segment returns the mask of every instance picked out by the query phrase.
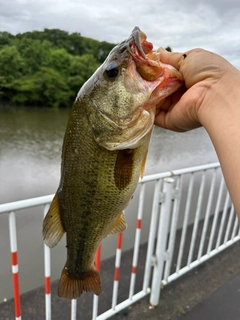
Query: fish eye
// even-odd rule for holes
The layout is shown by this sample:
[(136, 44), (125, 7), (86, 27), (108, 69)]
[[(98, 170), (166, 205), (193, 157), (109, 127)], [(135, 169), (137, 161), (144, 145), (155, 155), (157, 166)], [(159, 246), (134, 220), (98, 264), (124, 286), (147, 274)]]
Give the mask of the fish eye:
[(117, 64), (115, 63), (111, 63), (105, 70), (105, 72), (108, 78), (112, 79), (117, 77), (118, 73), (119, 73), (119, 69)]

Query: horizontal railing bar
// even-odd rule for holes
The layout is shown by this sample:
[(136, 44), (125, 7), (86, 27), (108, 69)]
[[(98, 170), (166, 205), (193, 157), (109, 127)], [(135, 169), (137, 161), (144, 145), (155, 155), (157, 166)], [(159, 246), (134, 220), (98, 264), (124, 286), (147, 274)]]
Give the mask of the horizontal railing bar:
[(168, 172), (158, 173), (144, 176), (143, 178), (139, 180), (139, 183), (143, 183), (152, 181), (162, 179), (166, 177), (169, 177), (173, 174), (170, 171)]
[(184, 267), (177, 272), (174, 273), (169, 276), (167, 282), (166, 280), (162, 280), (162, 284), (165, 285), (166, 285), (173, 281), (177, 279), (181, 276), (185, 274), (209, 259), (216, 255), (220, 252), (224, 250), (233, 244), (240, 240), (240, 236), (238, 234), (236, 237), (228, 241), (224, 244), (220, 245), (218, 248), (213, 250), (207, 254), (206, 254), (203, 256), (198, 260), (193, 261), (191, 264)]
[(49, 195), (23, 200), (11, 202), (10, 203), (0, 204), (0, 214), (3, 213), (7, 213), (7, 212), (19, 210), (31, 207), (42, 205), (46, 204), (51, 202), (54, 195), (55, 194), (50, 194), (52, 195)]
[(220, 163), (218, 162), (215, 163), (203, 165), (192, 167), (180, 169), (174, 170), (172, 171), (172, 175), (176, 175), (190, 173), (194, 173), (194, 172), (206, 170), (215, 168), (220, 167)]
[(150, 288), (148, 288), (147, 292), (143, 291), (138, 292), (137, 294), (133, 295), (131, 299), (127, 299), (117, 305), (116, 305), (114, 309), (110, 309), (100, 315), (95, 319), (98, 320), (103, 320), (107, 319), (117, 313), (131, 305), (141, 299), (148, 295), (150, 292)]
[[(51, 202), (54, 195), (52, 193), (51, 195), (47, 195), (39, 197), (16, 201), (8, 203), (0, 204), (0, 214), (27, 208), (36, 206), (46, 204)], [(212, 164), (205, 165), (199, 166), (186, 168), (184, 169), (180, 169), (167, 172), (159, 173), (145, 176), (142, 180), (138, 182), (143, 183), (167, 177), (178, 175), (180, 174), (194, 172), (209, 169), (215, 168), (220, 166), (219, 163), (214, 163)]]
[(162, 178), (175, 176), (183, 174), (192, 173), (205, 170), (212, 169), (220, 167), (219, 161), (215, 163), (209, 164), (192, 167), (185, 168), (181, 169), (159, 173), (149, 175), (145, 176), (140, 180), (139, 179), (139, 183), (143, 183), (148, 182), (159, 179), (163, 179)]

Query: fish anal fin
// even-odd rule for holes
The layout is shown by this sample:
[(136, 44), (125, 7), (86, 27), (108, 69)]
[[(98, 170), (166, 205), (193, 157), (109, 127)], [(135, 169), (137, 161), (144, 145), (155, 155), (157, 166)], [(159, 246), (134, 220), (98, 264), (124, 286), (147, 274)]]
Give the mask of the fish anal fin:
[(44, 219), (43, 224), (43, 228), (42, 233), (45, 244), (51, 248), (55, 246), (60, 240), (65, 232), (65, 231), (62, 224), (60, 215), (59, 206), (58, 196), (59, 195), (55, 194), (47, 214)]
[(117, 233), (124, 231), (127, 227), (127, 224), (124, 217), (124, 214), (122, 213), (113, 227), (110, 233), (109, 234), (109, 235)]
[(91, 292), (97, 295), (101, 294), (101, 286), (99, 274), (95, 267), (93, 265), (92, 269), (87, 272), (84, 273), (79, 276), (73, 277), (68, 274), (68, 272), (67, 267), (64, 267), (59, 284), (58, 291), (58, 296), (61, 297), (69, 299), (77, 299), (84, 291), (89, 292)]
[(148, 150), (147, 150), (143, 158), (141, 167), (140, 172), (140, 178), (142, 179), (144, 175), (145, 167), (147, 158)]

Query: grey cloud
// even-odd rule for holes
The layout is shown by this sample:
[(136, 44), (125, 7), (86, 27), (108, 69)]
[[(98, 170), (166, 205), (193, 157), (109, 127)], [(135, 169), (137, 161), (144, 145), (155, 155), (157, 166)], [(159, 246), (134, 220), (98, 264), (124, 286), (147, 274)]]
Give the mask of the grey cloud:
[(23, 32), (31, 30), (41, 30), (45, 28), (58, 28), (72, 32), (76, 31), (85, 36), (116, 43), (128, 37), (133, 27), (137, 25), (147, 34), (148, 38), (156, 47), (163, 46), (170, 46), (177, 51), (184, 51), (196, 47), (202, 47), (225, 56), (228, 60), (240, 68), (240, 31), (240, 5), (239, 0), (231, 0), (227, 1), (221, 0), (201, 0), (197, 2), (190, 0), (173, 0), (169, 1), (157, 0), (150, 0), (143, 2), (136, 0), (122, 0), (113, 4), (111, 0), (94, 0), (90, 1), (84, 0), (43, 0), (39, 1), (25, 0), (0, 0), (0, 30), (5, 30), (14, 33)]

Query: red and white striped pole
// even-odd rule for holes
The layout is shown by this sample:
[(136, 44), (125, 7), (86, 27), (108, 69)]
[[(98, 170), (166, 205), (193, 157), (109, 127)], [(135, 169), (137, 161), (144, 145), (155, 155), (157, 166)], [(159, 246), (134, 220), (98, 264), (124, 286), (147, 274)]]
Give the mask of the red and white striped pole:
[(9, 215), (9, 222), (10, 242), (11, 253), (12, 267), (13, 289), (14, 295), (15, 315), (15, 319), (17, 320), (21, 320), (21, 307), (20, 300), (19, 279), (19, 271), (18, 264), (17, 243), (16, 222), (15, 212), (11, 212)]
[[(46, 320), (51, 320), (51, 277), (50, 279), (51, 273), (51, 258), (50, 254), (51, 254), (50, 248), (46, 245), (44, 243), (44, 264), (45, 284), (45, 314)], [(44, 210), (44, 218), (47, 213), (49, 208), (49, 205), (45, 205)]]
[(134, 247), (133, 257), (132, 268), (131, 278), (130, 285), (129, 295), (129, 299), (132, 299), (132, 297), (134, 293), (136, 278), (137, 267), (138, 261), (139, 249), (140, 245), (141, 229), (143, 212), (144, 204), (145, 184), (142, 184), (141, 187), (139, 197), (139, 204), (137, 221), (135, 238)]
[(115, 309), (115, 307), (117, 303), (118, 288), (119, 282), (119, 275), (121, 259), (122, 245), (122, 233), (121, 231), (118, 235), (117, 241), (117, 245), (115, 262), (115, 266), (114, 283), (113, 288), (112, 305), (112, 309)]
[[(99, 297), (96, 295), (94, 295), (93, 300), (93, 308), (92, 319), (95, 320), (97, 318), (98, 312), (98, 305)], [(103, 245), (100, 245), (96, 253), (95, 259), (95, 263), (96, 269), (97, 269), (99, 273), (100, 271), (101, 254), (101, 246)]]

